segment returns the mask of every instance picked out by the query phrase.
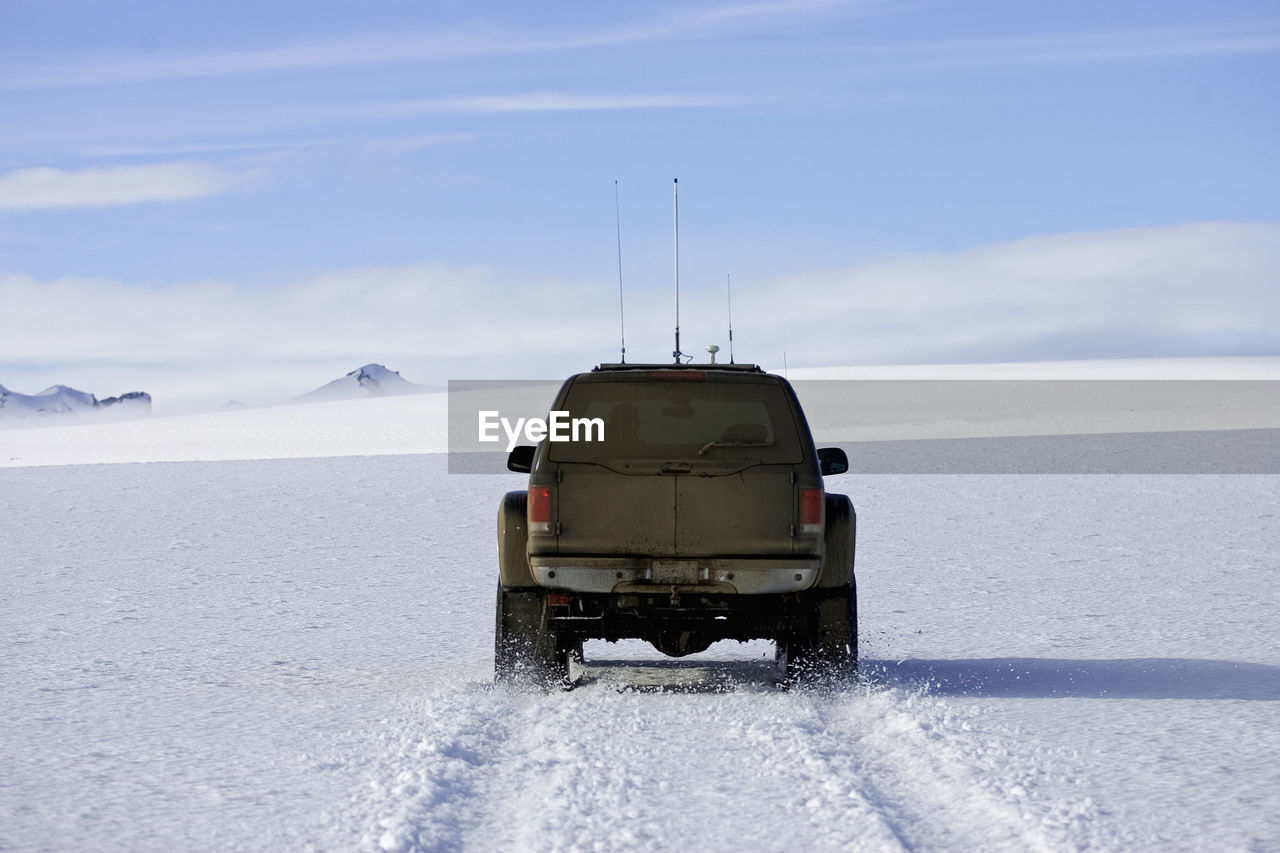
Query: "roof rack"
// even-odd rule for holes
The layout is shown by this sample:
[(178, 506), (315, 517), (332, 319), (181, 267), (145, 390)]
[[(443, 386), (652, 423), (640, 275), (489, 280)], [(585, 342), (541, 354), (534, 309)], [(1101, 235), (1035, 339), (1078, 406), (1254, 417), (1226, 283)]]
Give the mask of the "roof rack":
[(683, 363), (678, 364), (668, 363), (602, 363), (593, 368), (592, 372), (639, 370), (647, 371), (662, 370), (730, 371), (752, 373), (763, 373), (764, 371), (760, 366), (753, 364), (705, 364)]

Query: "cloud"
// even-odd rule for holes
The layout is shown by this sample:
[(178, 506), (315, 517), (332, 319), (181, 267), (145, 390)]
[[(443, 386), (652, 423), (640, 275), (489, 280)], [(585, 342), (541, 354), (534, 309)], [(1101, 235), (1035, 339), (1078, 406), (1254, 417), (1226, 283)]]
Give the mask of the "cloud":
[(861, 63), (894, 69), (946, 69), (989, 66), (1009, 66), (1128, 61), (1205, 56), (1245, 55), (1280, 51), (1280, 19), (1262, 19), (1210, 26), (1136, 28), (1095, 32), (866, 44), (851, 49)]
[(375, 138), (365, 138), (360, 145), (366, 152), (377, 153), (404, 153), (442, 146), (472, 143), (483, 135), (473, 132), (447, 132), (445, 133), (422, 134), (410, 136)]
[[(1280, 269), (1280, 224), (1201, 223), (1188, 225), (1055, 235), (955, 252), (884, 258), (850, 269), (803, 273), (770, 283), (752, 293), (757, 318), (774, 318), (774, 329), (788, 331), (790, 357), (811, 364), (854, 363), (911, 363), (1187, 355), (1280, 354), (1280, 292), (1273, 286)], [(748, 341), (752, 331), (743, 325), (734, 338)], [(771, 332), (773, 346), (784, 342)]]
[[(77, 64), (65, 54), (24, 53), (13, 58), (28, 63), (25, 68), (12, 61), (0, 83), (0, 91), (112, 85), (186, 79), (568, 52), (701, 38), (719, 38), (783, 26), (837, 10), (859, 15), (890, 14), (903, 7), (875, 0), (768, 0), (761, 2), (691, 8), (619, 24), (593, 27), (521, 29), (480, 26), (451, 26), (428, 31), (363, 35), (250, 49), (210, 53), (154, 55), (141, 60), (123, 56), (97, 58)], [(912, 69), (1093, 62), (1280, 52), (1280, 21), (1272, 17), (1213, 25), (1134, 28), (1079, 33), (940, 40), (872, 41), (848, 44), (846, 53), (856, 65)]]
[(621, 94), (586, 94), (549, 91), (492, 95), (479, 95), (367, 104), (353, 109), (356, 114), (372, 117), (399, 117), (413, 115), (447, 115), (493, 113), (568, 112), (649, 109), (682, 109), (734, 105), (748, 102), (744, 96), (724, 94), (655, 93)]
[[(442, 382), (453, 376), (553, 375), (567, 355), (604, 351), (606, 330), (592, 331), (592, 320), (610, 311), (613, 292), (590, 283), (519, 278), (486, 270), (423, 264), (391, 268), (373, 267), (330, 272), (267, 288), (250, 288), (224, 282), (187, 282), (159, 289), (100, 279), (66, 278), (45, 281), (23, 274), (0, 274), (0, 304), (10, 306), (5, 334), (0, 336), (0, 382), (17, 390), (37, 390), (59, 382), (93, 391), (109, 387), (152, 392), (159, 411), (167, 405), (210, 407), (233, 397), (261, 404), (302, 393), (369, 361), (383, 362), (416, 382)], [(534, 306), (551, 304), (562, 309), (532, 318)]]
[[(9, 313), (0, 341), (0, 383), (29, 393), (60, 381), (103, 394), (143, 389), (155, 395), (159, 412), (176, 405), (211, 407), (232, 397), (266, 403), (302, 393), (369, 361), (383, 362), (416, 382), (434, 383), (463, 378), (545, 378), (558, 376), (617, 358), (617, 282), (525, 277), (506, 271), (421, 264), (336, 271), (265, 288), (222, 282), (189, 282), (158, 289), (88, 278), (44, 281), (18, 273), (0, 274), (0, 301)], [(767, 282), (734, 276), (734, 325), (736, 358), (778, 367), (785, 349), (791, 366), (1058, 359), (1141, 356), (1280, 354), (1280, 224), (1207, 223), (1039, 237), (956, 252), (885, 257), (843, 269), (805, 271)], [(627, 336), (629, 361), (667, 361), (672, 339), (667, 295), (633, 292), (628, 298)], [(716, 342), (727, 352), (722, 288), (682, 287), (682, 343), (701, 358), (703, 345)]]
[(204, 165), (185, 163), (152, 165), (87, 169), (78, 171), (66, 171), (49, 167), (26, 168), (0, 175), (0, 211), (116, 206), (152, 202), (184, 200), (225, 193), (236, 184), (240, 177)]
[[(427, 117), (646, 110), (674, 110), (740, 106), (795, 105), (796, 96), (774, 92), (741, 93), (656, 91), (621, 93), (617, 92), (511, 91), (443, 97), (390, 100), (361, 99), (344, 102), (237, 107), (204, 110), (200, 114), (175, 117), (172, 111), (138, 116), (128, 127), (98, 125), (81, 115), (52, 129), (33, 123), (22, 135), (6, 138), (6, 142), (40, 150), (79, 141), (73, 150), (78, 157), (176, 157), (260, 152), (271, 153), (350, 146), (404, 150), (474, 141), (487, 133), (466, 131), (400, 136), (377, 132), (375, 120)], [(245, 176), (204, 168), (203, 176), (195, 171), (203, 167), (186, 166), (207, 185), (230, 187)], [(338, 135), (286, 138), (281, 134), (310, 126), (328, 127), (337, 124), (348, 126), (351, 132)], [(859, 98), (843, 98), (843, 103), (880, 103), (890, 96), (866, 95)]]
[(79, 67), (65, 67), (65, 57), (48, 57), (45, 70), (11, 70), (0, 83), (0, 91), (100, 85), (272, 72), (305, 70), (569, 51), (720, 34), (730, 30), (770, 26), (773, 22), (844, 6), (876, 8), (882, 4), (873, 2), (853, 3), (847, 0), (792, 0), (728, 5), (670, 14), (617, 26), (529, 31), (481, 27), (458, 27), (406, 34), (362, 36), (258, 49), (204, 54), (163, 56), (141, 60), (114, 59)]

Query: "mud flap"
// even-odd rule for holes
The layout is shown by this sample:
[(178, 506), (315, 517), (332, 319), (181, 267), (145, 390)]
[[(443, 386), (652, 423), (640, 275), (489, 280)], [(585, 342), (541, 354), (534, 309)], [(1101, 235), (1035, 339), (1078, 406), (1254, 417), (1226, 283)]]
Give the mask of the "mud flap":
[(784, 686), (802, 683), (840, 681), (857, 677), (857, 620), (856, 585), (851, 582), (845, 586), (829, 589), (812, 590), (804, 596), (802, 626), (778, 639), (778, 655), (784, 666)]
[(580, 644), (561, 638), (548, 628), (547, 595), (542, 588), (509, 588), (499, 584), (495, 609), (495, 637), (494, 672), (495, 682), (525, 686), (544, 687), (568, 686), (569, 680), (569, 660), (576, 650), (580, 655)]

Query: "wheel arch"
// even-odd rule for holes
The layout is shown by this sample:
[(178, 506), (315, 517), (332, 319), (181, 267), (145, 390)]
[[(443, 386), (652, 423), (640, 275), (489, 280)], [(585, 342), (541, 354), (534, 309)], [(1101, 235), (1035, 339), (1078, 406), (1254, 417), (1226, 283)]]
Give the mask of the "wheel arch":
[(525, 588), (537, 586), (529, 565), (527, 550), (527, 507), (528, 491), (512, 491), (505, 494), (498, 511), (497, 520), (497, 543), (499, 570), (499, 582), (503, 587)]
[(847, 495), (830, 493), (825, 496), (825, 517), (824, 548), (822, 572), (817, 584), (818, 588), (831, 588), (853, 583), (856, 540), (856, 511)]

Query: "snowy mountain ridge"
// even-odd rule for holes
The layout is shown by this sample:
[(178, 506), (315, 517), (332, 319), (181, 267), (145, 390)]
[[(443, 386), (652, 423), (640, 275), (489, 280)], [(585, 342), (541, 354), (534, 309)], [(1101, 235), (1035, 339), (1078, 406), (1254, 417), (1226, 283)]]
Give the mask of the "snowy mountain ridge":
[(403, 379), (398, 372), (376, 363), (370, 363), (348, 373), (343, 377), (332, 381), (312, 391), (286, 401), (290, 403), (308, 403), (425, 393), (434, 389)]
[(21, 418), (72, 415), (114, 409), (116, 413), (127, 412), (132, 415), (148, 415), (151, 410), (151, 398), (149, 393), (138, 391), (98, 400), (93, 394), (59, 384), (34, 395), (27, 395), (12, 391), (0, 384), (0, 418)]

